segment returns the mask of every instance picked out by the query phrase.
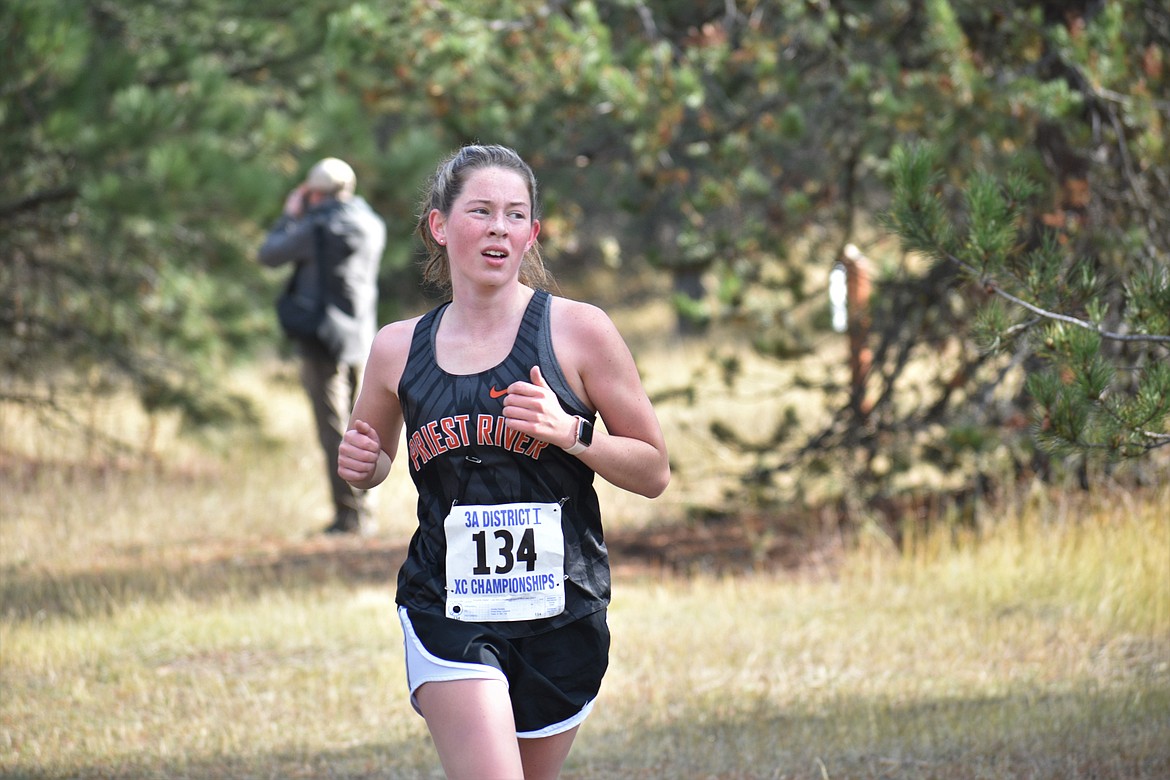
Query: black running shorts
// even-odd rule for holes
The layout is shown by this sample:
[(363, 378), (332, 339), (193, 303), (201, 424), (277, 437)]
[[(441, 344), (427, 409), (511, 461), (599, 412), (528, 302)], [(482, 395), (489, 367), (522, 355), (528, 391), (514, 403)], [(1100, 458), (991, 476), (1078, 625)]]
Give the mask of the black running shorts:
[(408, 680), (413, 705), (418, 709), (415, 693), (423, 683), (460, 679), (502, 679), (508, 684), (518, 738), (536, 738), (561, 733), (581, 723), (589, 713), (608, 665), (610, 637), (604, 609), (557, 629), (529, 637), (506, 639), (494, 632), (491, 623), (463, 622), (399, 607), (405, 642)]

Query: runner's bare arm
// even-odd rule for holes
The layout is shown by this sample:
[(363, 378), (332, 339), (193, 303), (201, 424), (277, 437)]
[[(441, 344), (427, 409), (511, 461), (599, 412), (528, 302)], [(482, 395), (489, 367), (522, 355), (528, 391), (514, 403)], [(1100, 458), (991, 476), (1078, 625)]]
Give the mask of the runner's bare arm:
[(577, 338), (586, 338), (585, 344), (593, 345), (591, 350), (580, 343), (574, 351), (573, 367), (578, 371), (585, 388), (585, 399), (597, 409), (606, 430), (595, 433), (592, 445), (579, 456), (601, 476), (616, 486), (653, 498), (665, 490), (671, 478), (666, 445), (658, 419), (643, 385), (631, 352), (612, 321), (601, 310), (591, 306), (584, 306), (582, 327), (577, 330)]
[(397, 394), (397, 387), (406, 361), (415, 320), (392, 323), (382, 328), (376, 336), (366, 367), (361, 389), (348, 425), (348, 429), (339, 448), (338, 474), (355, 487), (368, 489), (381, 483), (387, 477), (396, 454), (403, 425), (402, 411)]
[[(628, 347), (610, 318), (599, 307), (556, 297), (552, 317), (554, 351), (572, 389), (600, 415), (605, 430), (595, 432), (592, 445), (577, 456), (611, 484), (648, 497), (656, 497), (664, 491), (670, 479), (667, 451), (661, 428)], [(575, 443), (576, 419), (562, 410), (538, 370), (534, 370), (529, 383), (514, 383), (504, 411), (512, 426), (563, 449)]]

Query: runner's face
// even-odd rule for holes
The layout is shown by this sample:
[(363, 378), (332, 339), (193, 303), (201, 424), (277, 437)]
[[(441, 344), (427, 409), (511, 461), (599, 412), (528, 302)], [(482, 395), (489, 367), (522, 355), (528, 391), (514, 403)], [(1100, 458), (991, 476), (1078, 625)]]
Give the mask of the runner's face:
[(532, 209), (525, 180), (517, 173), (507, 169), (491, 167), (477, 170), (470, 174), (448, 216), (436, 210), (430, 214), (431, 230), (438, 241), (446, 244), (453, 285), (457, 285), (456, 279), (464, 278), (474, 282), (496, 284), (514, 280), (518, 277), (521, 259), (536, 239), (539, 232), (540, 223), (532, 218)]

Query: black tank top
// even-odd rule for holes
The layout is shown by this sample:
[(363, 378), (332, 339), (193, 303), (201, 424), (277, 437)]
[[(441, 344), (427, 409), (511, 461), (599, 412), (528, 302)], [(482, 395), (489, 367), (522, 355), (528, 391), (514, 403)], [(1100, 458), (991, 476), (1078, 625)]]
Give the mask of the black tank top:
[(417, 507), (419, 524), (398, 577), (397, 604), (432, 614), (444, 615), (446, 543), (443, 524), (453, 504), (497, 504), (515, 502), (561, 502), (565, 548), (566, 608), (560, 615), (544, 619), (493, 624), (494, 630), (511, 637), (531, 635), (563, 625), (605, 607), (610, 599), (610, 573), (592, 470), (560, 448), (507, 430), (502, 412), (504, 389), (517, 380), (529, 381), (531, 367), (537, 364), (566, 411), (593, 420), (594, 415), (569, 387), (553, 351), (549, 318), (551, 295), (537, 290), (528, 304), (511, 351), (499, 365), (477, 374), (451, 375), (438, 366), (435, 351), (436, 334), (447, 303), (427, 313), (418, 321), (398, 391), (405, 422), (406, 439), (405, 456), (419, 496)]

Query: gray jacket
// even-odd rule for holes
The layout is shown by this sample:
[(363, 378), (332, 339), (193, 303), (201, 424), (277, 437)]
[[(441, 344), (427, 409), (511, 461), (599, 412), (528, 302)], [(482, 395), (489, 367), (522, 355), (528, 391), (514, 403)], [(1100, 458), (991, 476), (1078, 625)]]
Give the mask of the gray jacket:
[[(378, 272), (386, 241), (385, 223), (362, 197), (355, 196), (345, 200), (330, 199), (312, 208), (297, 220), (282, 216), (271, 229), (259, 250), (259, 261), (273, 268), (289, 263), (295, 264), (293, 284), (296, 293), (315, 300), (325, 299), (327, 316), (340, 342), (339, 362), (352, 364), (365, 361), (377, 328)], [(320, 241), (320, 259), (324, 261), (326, 289), (321, 291), (318, 251)]]

